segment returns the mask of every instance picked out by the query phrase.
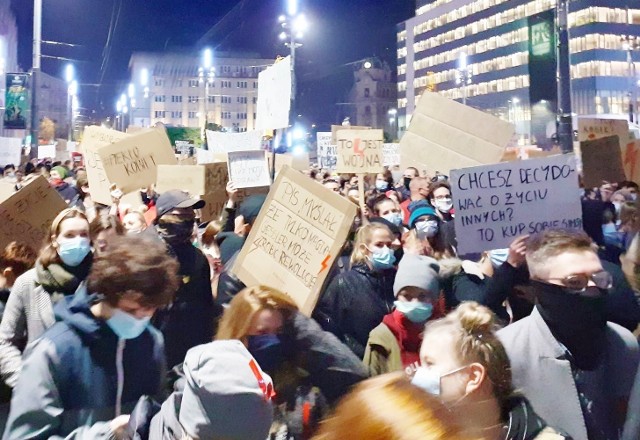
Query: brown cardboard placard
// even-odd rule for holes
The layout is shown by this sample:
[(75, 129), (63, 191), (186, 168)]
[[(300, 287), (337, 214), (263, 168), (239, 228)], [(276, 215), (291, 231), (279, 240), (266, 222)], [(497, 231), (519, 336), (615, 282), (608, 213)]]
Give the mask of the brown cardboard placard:
[(599, 187), (604, 181), (611, 182), (620, 182), (626, 179), (620, 147), (619, 137), (617, 135), (581, 142), (580, 148), (582, 156), (583, 181), (585, 188), (590, 188)]
[(623, 156), (623, 162), (627, 179), (636, 183), (640, 182), (640, 140), (630, 140), (624, 149)]
[[(284, 166), (288, 166), (293, 169), (300, 171), (309, 170), (309, 153), (299, 154), (288, 154), (276, 154), (275, 167), (276, 175)], [(269, 162), (269, 167), (271, 170), (271, 156), (268, 156)]]
[[(219, 219), (228, 199), (227, 196), (226, 191), (222, 190), (209, 193), (200, 197), (200, 199), (205, 200), (206, 204), (205, 207), (200, 210), (200, 219), (202, 223)], [(248, 197), (252, 195), (263, 194), (267, 194), (269, 191), (269, 187), (258, 187), (254, 188), (246, 188), (238, 190), (236, 196), (236, 206), (238, 206)]]
[(337, 160), (336, 171), (339, 173), (353, 173), (357, 174), (380, 173), (384, 171), (382, 151), (382, 147), (384, 140), (383, 130), (377, 129), (373, 130), (339, 130), (337, 133)]
[(413, 166), (420, 169), (427, 165), (429, 174), (433, 175), (438, 172), (448, 175), (450, 170), (469, 167), (499, 163), (507, 146), (516, 132), (513, 125), (489, 114), (446, 98), (436, 93), (424, 92), (413, 115), (408, 130), (400, 140), (401, 169)]
[(38, 252), (43, 244), (53, 220), (67, 205), (54, 188), (53, 189), (42, 175), (28, 182), (20, 191), (14, 193), (0, 203), (0, 249), (4, 249), (7, 244), (13, 241), (17, 241), (30, 246), (34, 251)]
[(337, 141), (337, 132), (340, 130), (367, 130), (371, 129), (371, 127), (365, 126), (353, 126), (349, 125), (345, 126), (339, 125), (332, 125), (331, 128), (331, 143), (332, 145), (336, 145)]
[(237, 259), (232, 271), (248, 286), (263, 284), (283, 291), (293, 299), (304, 314), (311, 316), (325, 280), (346, 239), (357, 211), (356, 205), (289, 167), (285, 167), (279, 174), (252, 229)]
[(169, 190), (176, 189), (188, 192), (192, 196), (200, 196), (218, 191), (224, 194), (226, 185), (228, 181), (228, 176), (227, 165), (224, 163), (212, 163), (214, 164), (196, 165), (158, 165), (158, 178), (155, 190), (160, 194)]
[(136, 133), (109, 145), (98, 148), (97, 153), (101, 160), (108, 180), (117, 185), (119, 189), (125, 193), (131, 192), (155, 183), (157, 179), (157, 166), (161, 164), (173, 165), (178, 163), (165, 131), (155, 128), (150, 128)]

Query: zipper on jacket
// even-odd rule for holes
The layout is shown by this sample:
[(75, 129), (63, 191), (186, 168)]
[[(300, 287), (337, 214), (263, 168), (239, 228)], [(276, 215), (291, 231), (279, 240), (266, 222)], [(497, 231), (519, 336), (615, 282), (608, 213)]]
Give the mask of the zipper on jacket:
[(123, 354), (125, 346), (126, 339), (119, 339), (117, 346), (116, 359), (117, 381), (117, 391), (115, 407), (115, 417), (121, 416), (122, 406), (122, 398), (124, 382)]

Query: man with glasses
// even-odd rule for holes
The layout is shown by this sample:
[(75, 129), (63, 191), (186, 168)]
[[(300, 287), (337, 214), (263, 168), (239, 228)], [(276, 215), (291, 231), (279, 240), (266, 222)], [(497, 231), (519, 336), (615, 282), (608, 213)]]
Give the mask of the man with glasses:
[(526, 258), (537, 303), (531, 315), (505, 328), (498, 333), (510, 358), (514, 385), (530, 400), (536, 412), (551, 425), (559, 428), (575, 439), (617, 439), (624, 420), (628, 399), (638, 365), (638, 343), (628, 330), (606, 320), (605, 300), (612, 283), (611, 275), (603, 269), (592, 240), (583, 231), (547, 230), (530, 238), (527, 244)]

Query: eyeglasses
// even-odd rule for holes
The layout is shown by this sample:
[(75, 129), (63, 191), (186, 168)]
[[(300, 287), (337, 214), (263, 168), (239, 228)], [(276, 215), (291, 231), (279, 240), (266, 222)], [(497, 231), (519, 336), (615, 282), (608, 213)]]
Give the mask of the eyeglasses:
[(600, 271), (590, 275), (586, 274), (576, 274), (561, 278), (550, 278), (549, 281), (560, 281), (566, 287), (576, 293), (580, 293), (585, 291), (590, 281), (592, 281), (599, 289), (610, 289), (613, 283), (613, 279), (610, 273), (606, 271)]

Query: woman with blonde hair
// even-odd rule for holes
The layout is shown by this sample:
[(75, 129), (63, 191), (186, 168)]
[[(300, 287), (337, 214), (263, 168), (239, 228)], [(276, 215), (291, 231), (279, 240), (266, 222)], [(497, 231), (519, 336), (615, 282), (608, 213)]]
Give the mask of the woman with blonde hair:
[(308, 438), (326, 409), (326, 403), (336, 402), (356, 383), (367, 377), (367, 372), (361, 362), (331, 334), (322, 330), (316, 322), (300, 313), (297, 306), (289, 296), (277, 290), (264, 286), (246, 287), (232, 299), (221, 320), (215, 340), (238, 339), (245, 345), (263, 370), (273, 378), (276, 392), (276, 403), (283, 406), (286, 413), (280, 420), (286, 420), (285, 426), (288, 432), (307, 433), (300, 438)]
[(345, 439), (388, 440), (461, 440), (466, 439), (455, 425), (452, 414), (437, 398), (430, 396), (411, 384), (409, 380), (401, 373), (393, 373), (368, 380), (358, 385), (337, 407), (334, 415), (322, 423), (319, 432), (312, 440), (341, 440)]
[(17, 278), (6, 305), (0, 326), (0, 373), (4, 381), (11, 387), (15, 386), (22, 364), (22, 347), (41, 336), (47, 328), (55, 323), (53, 305), (65, 296), (74, 294), (82, 281), (88, 276), (93, 260), (89, 223), (85, 214), (74, 208), (63, 210), (53, 221), (48, 235), (38, 257), (35, 267)]
[(382, 322), (385, 315), (391, 313), (395, 299), (393, 287), (396, 272), (394, 251), (391, 246), (395, 238), (387, 226), (380, 223), (371, 223), (360, 228), (357, 233), (351, 258), (351, 269), (334, 278), (322, 296), (314, 317), (325, 329), (333, 333), (361, 359), (364, 355), (369, 333)]
[(477, 439), (492, 440), (560, 440), (565, 438), (552, 429), (536, 414), (526, 398), (515, 393), (513, 388), (510, 363), (506, 351), (496, 335), (497, 327), (493, 313), (489, 309), (474, 302), (465, 302), (444, 318), (426, 324), (420, 355), (421, 364), (411, 382), (433, 396), (438, 396), (449, 407), (461, 428), (463, 433)]

